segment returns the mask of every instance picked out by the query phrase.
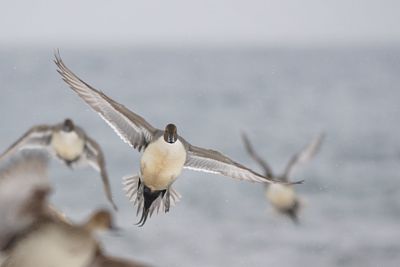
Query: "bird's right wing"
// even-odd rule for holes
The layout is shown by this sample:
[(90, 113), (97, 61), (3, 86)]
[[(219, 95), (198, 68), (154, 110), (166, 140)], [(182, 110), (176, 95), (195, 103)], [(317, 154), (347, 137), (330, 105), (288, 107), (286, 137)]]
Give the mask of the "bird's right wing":
[(0, 161), (19, 150), (24, 149), (43, 149), (47, 148), (50, 143), (52, 134), (52, 127), (45, 125), (39, 125), (31, 128), (22, 136), (9, 147), (4, 153), (0, 155)]
[(93, 109), (98, 113), (121, 138), (125, 142), (134, 148), (137, 148), (139, 151), (150, 143), (157, 129), (150, 125), (146, 120), (110, 98), (100, 91), (94, 88), (82, 80), (69, 69), (64, 63), (58, 53), (55, 53), (55, 61), (54, 61), (58, 68), (58, 72), (62, 77), (62, 78), (70, 87), (74, 91)]
[(245, 133), (242, 133), (242, 138), (246, 149), (249, 155), (264, 169), (264, 171), (268, 177), (273, 177), (273, 173), (272, 170), (265, 160), (262, 159), (255, 151), (249, 139)]

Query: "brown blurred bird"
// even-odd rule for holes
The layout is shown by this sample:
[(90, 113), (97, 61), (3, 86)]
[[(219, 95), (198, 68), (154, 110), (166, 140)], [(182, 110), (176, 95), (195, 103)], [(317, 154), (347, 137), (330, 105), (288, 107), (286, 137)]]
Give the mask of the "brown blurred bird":
[(54, 219), (53, 217), (45, 216), (27, 231), (24, 235), (20, 236), (14, 244), (9, 250), (7, 257), (2, 267), (25, 267), (29, 266), (52, 267), (87, 267), (92, 264), (101, 251), (99, 243), (94, 236), (94, 232), (99, 231), (114, 229), (114, 227), (111, 214), (107, 211), (103, 210), (98, 210), (91, 216), (87, 222), (81, 225), (71, 224), (62, 220)]
[(87, 135), (83, 129), (75, 125), (71, 119), (65, 119), (64, 122), (54, 125), (40, 125), (34, 126), (30, 129), (20, 138), (14, 143), (0, 156), (0, 160), (5, 158), (13, 154), (17, 151), (25, 149), (41, 149), (46, 150), (56, 157), (63, 161), (67, 166), (72, 167), (79, 165), (89, 165), (97, 171), (100, 172), (103, 183), (104, 191), (108, 200), (116, 210), (117, 208), (113, 200), (107, 172), (105, 165), (105, 161), (103, 153), (99, 145), (91, 138)]
[(6, 165), (0, 168), (0, 250), (6, 250), (14, 241), (17, 235), (24, 231), (39, 220), (46, 212), (47, 208), (47, 198), (51, 190), (47, 174), (48, 158), (45, 154), (36, 152), (21, 154)]
[[(242, 133), (242, 138), (246, 149), (249, 154), (263, 169), (267, 177), (287, 183), (289, 182), (289, 178), (295, 166), (307, 162), (316, 154), (319, 149), (324, 136), (322, 133), (317, 137), (301, 151), (293, 156), (288, 163), (282, 174), (278, 175), (274, 174), (268, 163), (257, 154), (251, 144), (249, 139), (246, 134)], [(298, 223), (298, 213), (300, 206), (300, 201), (292, 185), (288, 184), (280, 184), (277, 183), (273, 184), (266, 184), (265, 191), (266, 197), (277, 211), (291, 218), (294, 223)]]

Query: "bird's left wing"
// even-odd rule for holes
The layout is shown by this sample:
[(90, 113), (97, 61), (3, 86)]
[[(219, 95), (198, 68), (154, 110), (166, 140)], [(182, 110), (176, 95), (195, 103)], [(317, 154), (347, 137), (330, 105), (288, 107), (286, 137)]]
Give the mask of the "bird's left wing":
[(303, 164), (309, 161), (318, 151), (324, 138), (324, 134), (320, 134), (315, 138), (301, 151), (293, 156), (288, 163), (284, 171), (283, 178), (287, 180), (288, 180), (291, 173), (296, 165)]
[(102, 151), (100, 147), (97, 142), (96, 142), (92, 139), (90, 137), (86, 136), (86, 141), (84, 150), (85, 154), (85, 158), (82, 160), (87, 160), (90, 166), (91, 166), (100, 173), (102, 179), (104, 190), (105, 193), (108, 200), (112, 205), (115, 210), (117, 210), (117, 207), (113, 200), (112, 196), (111, 187), (109, 181), (108, 175), (106, 169), (104, 156)]
[[(265, 177), (238, 163), (234, 161), (217, 151), (198, 147), (190, 145), (188, 145), (187, 159), (183, 168), (199, 171), (217, 174), (237, 179), (263, 183), (281, 183), (280, 181), (276, 181), (268, 177)], [(303, 181), (295, 182), (289, 184), (303, 183)]]

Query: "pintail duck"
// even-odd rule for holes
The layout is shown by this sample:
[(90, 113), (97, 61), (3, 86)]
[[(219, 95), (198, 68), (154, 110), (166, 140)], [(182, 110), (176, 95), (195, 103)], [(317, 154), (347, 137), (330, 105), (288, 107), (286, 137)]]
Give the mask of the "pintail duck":
[(83, 129), (74, 124), (71, 119), (65, 119), (64, 122), (54, 125), (40, 125), (34, 126), (30, 129), (20, 138), (14, 143), (0, 156), (0, 160), (14, 153), (19, 150), (26, 149), (46, 149), (70, 167), (81, 165), (89, 165), (100, 173), (103, 183), (105, 193), (108, 200), (116, 210), (117, 208), (113, 200), (107, 172), (105, 165), (105, 161), (103, 153), (98, 143), (88, 136)]
[[(265, 177), (234, 161), (217, 151), (194, 146), (178, 135), (177, 128), (174, 124), (169, 124), (162, 130), (155, 128), (140, 116), (91, 86), (76, 75), (64, 64), (59, 54), (57, 52), (54, 60), (63, 79), (90, 107), (96, 111), (123, 140), (133, 148), (143, 152), (140, 163), (140, 174), (124, 178), (125, 190), (129, 199), (137, 206), (137, 212), (142, 211), (141, 218), (137, 224), (143, 226), (148, 216), (153, 214), (154, 210), (168, 212), (171, 205), (178, 201), (181, 196), (171, 186), (184, 168), (192, 170), (218, 174), (237, 179), (265, 183), (281, 183), (270, 178)], [(301, 183), (301, 181), (293, 183)]]
[(298, 153), (292, 156), (283, 173), (279, 175), (274, 174), (268, 163), (257, 154), (251, 144), (247, 135), (243, 133), (242, 138), (246, 149), (248, 153), (263, 169), (267, 177), (284, 182), (285, 184), (280, 184), (276, 183), (267, 185), (265, 192), (266, 197), (277, 211), (291, 218), (294, 223), (298, 223), (298, 213), (300, 206), (300, 201), (292, 185), (288, 184), (290, 176), (295, 166), (307, 162), (316, 154), (319, 149), (324, 136), (322, 133), (314, 139), (302, 150)]
[(54, 219), (51, 217), (44, 217), (15, 242), (15, 244), (10, 250), (2, 267), (25, 267), (29, 266), (52, 267), (89, 267), (95, 260), (101, 251), (99, 243), (94, 236), (94, 232), (110, 229), (114, 229), (111, 215), (108, 211), (100, 210), (93, 214), (87, 222), (82, 225), (76, 225), (68, 223), (62, 220)]
[(47, 207), (47, 198), (51, 190), (51, 187), (47, 175), (48, 159), (46, 154), (35, 152), (23, 153), (16, 157), (5, 165), (0, 168), (0, 251), (7, 250), (14, 241), (17, 235), (24, 231), (41, 218), (46, 213)]

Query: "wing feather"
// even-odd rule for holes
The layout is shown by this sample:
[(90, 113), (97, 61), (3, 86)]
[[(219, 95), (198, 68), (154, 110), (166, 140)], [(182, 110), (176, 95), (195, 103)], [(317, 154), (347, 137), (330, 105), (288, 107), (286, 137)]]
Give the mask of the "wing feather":
[(96, 111), (119, 136), (122, 140), (134, 148), (140, 150), (145, 147), (150, 143), (157, 129), (152, 126), (142, 117), (132, 112), (124, 106), (113, 100), (100, 91), (94, 88), (82, 80), (76, 75), (65, 65), (60, 56), (59, 53), (55, 53), (55, 61), (54, 61), (58, 68), (58, 72), (62, 77), (62, 78), (70, 87), (74, 91), (93, 109)]
[[(211, 150), (189, 145), (187, 157), (184, 168), (199, 171), (217, 174), (241, 180), (245, 180), (254, 182), (269, 183), (281, 183), (280, 181), (276, 181), (268, 177), (265, 177), (242, 165), (234, 161), (217, 151)], [(298, 183), (302, 183), (302, 181), (292, 183), (290, 184)]]
[(283, 177), (285, 177), (288, 181), (288, 177), (289, 179), (291, 173), (296, 165), (303, 164), (309, 161), (318, 151), (324, 138), (324, 134), (320, 134), (315, 138), (302, 150), (298, 153), (293, 156), (288, 163), (284, 171)]
[(100, 147), (97, 142), (96, 142), (92, 139), (86, 135), (85, 152), (86, 159), (91, 166), (100, 173), (102, 179), (104, 190), (105, 193), (108, 200), (112, 205), (115, 210), (117, 210), (117, 207), (113, 200), (112, 195), (111, 188), (105, 164), (105, 160), (104, 155)]
[(255, 151), (249, 139), (246, 134), (242, 133), (242, 138), (246, 149), (248, 153), (263, 169), (265, 173), (268, 177), (274, 177), (273, 174), (272, 170), (266, 161), (261, 158)]
[(9, 156), (22, 149), (31, 149), (35, 148), (42, 149), (47, 148), (50, 143), (52, 134), (52, 127), (45, 125), (39, 125), (31, 128), (22, 136), (9, 147), (4, 153), (0, 155), (0, 161)]

